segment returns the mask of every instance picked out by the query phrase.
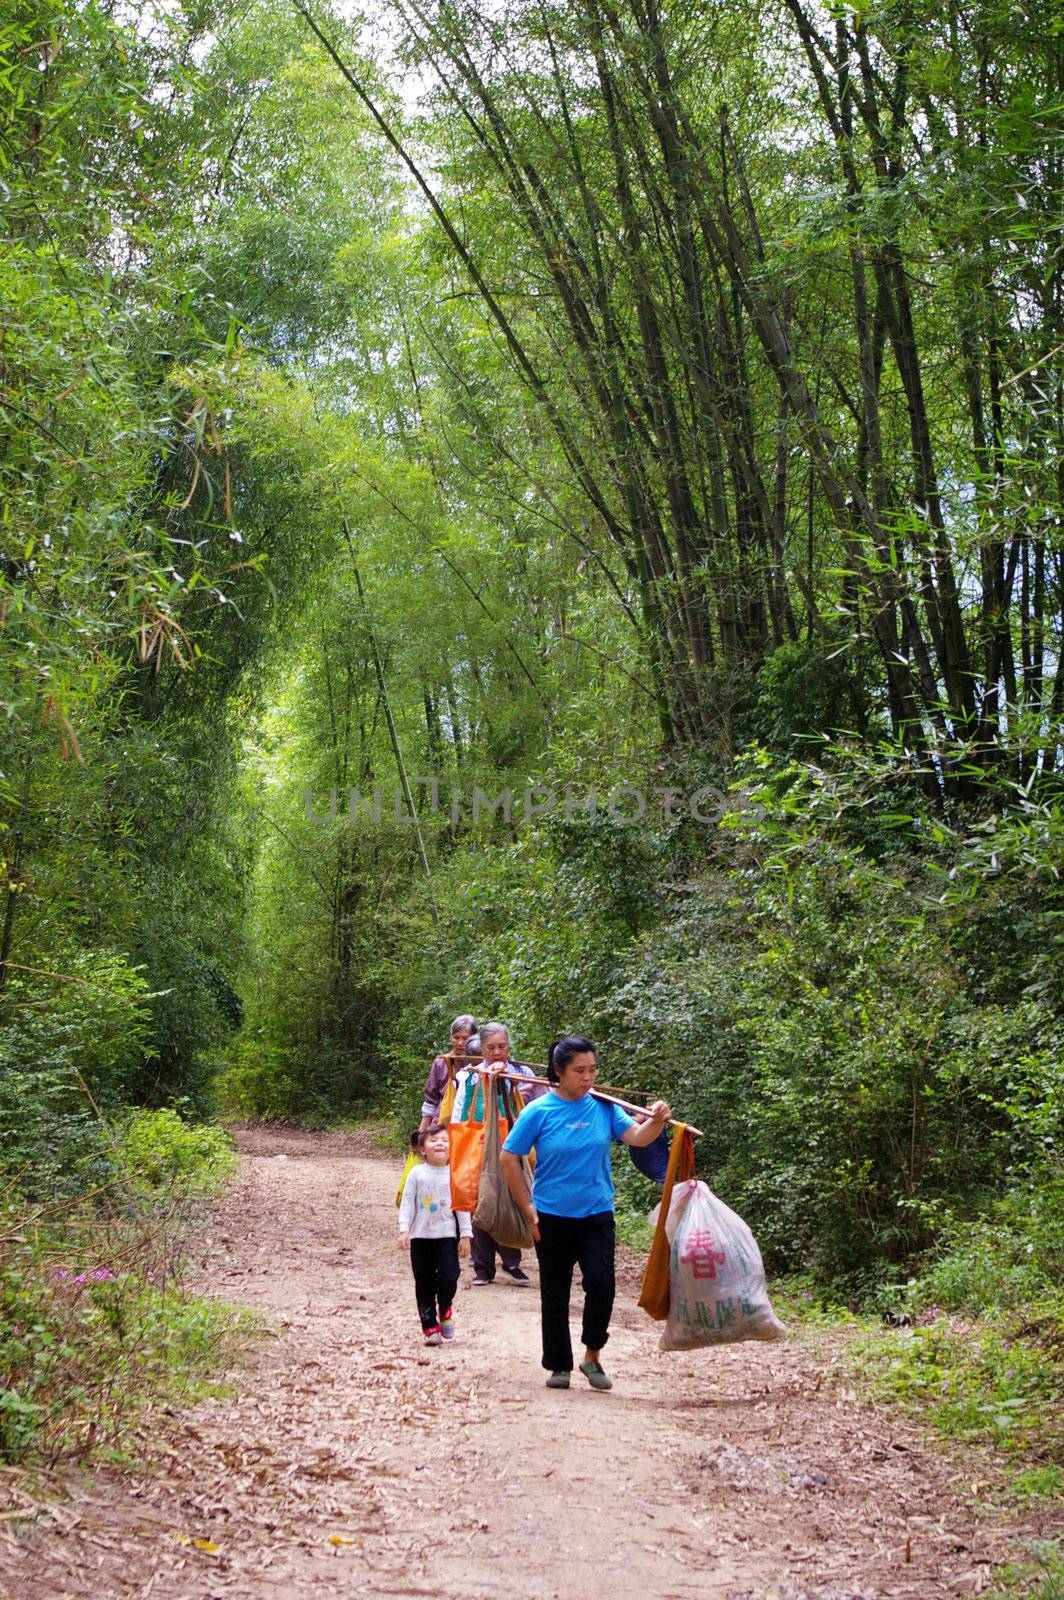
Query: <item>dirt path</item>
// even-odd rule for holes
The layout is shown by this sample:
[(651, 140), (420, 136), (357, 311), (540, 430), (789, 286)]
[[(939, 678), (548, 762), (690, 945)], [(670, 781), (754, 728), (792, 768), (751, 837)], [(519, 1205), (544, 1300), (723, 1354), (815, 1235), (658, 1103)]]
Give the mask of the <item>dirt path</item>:
[(395, 1249), (395, 1168), (356, 1135), (242, 1134), (243, 1175), (218, 1212), (210, 1292), (254, 1306), (278, 1332), (233, 1379), (233, 1395), (152, 1422), (142, 1469), (70, 1479), (51, 1516), (0, 1539), (0, 1596), (21, 1600), (140, 1596), (147, 1600), (270, 1600), (387, 1595), (635, 1600), (935, 1600), (981, 1593), (1010, 1533), (1002, 1517), (980, 1507), (964, 1474), (907, 1427), (823, 1383), (841, 1335), (805, 1334), (784, 1345), (748, 1345), (692, 1355), (659, 1354), (656, 1331), (636, 1306), (637, 1264), (625, 1262), (607, 1364), (617, 1383), (612, 1394), (545, 1391), (538, 1363), (538, 1294), (503, 1282), (458, 1296), (454, 1345), (422, 1349), (407, 1261)]

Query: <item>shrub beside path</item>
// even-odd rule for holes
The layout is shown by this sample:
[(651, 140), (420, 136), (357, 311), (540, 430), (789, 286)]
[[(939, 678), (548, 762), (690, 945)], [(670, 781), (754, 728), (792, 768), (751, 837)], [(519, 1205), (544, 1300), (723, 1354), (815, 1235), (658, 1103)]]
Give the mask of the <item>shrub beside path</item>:
[(0, 1594), (21, 1600), (129, 1597), (158, 1600), (284, 1600), (375, 1595), (670, 1600), (948, 1600), (982, 1593), (1019, 1533), (981, 1460), (943, 1451), (898, 1417), (863, 1403), (837, 1377), (845, 1330), (802, 1329), (787, 1345), (747, 1345), (688, 1355), (660, 1354), (657, 1330), (636, 1307), (640, 1261), (622, 1254), (618, 1307), (605, 1360), (617, 1386), (611, 1394), (593, 1394), (579, 1376), (569, 1392), (547, 1392), (538, 1363), (538, 1293), (505, 1283), (458, 1294), (454, 1345), (422, 1349), (408, 1262), (395, 1248), (397, 1163), (374, 1149), (368, 1134), (243, 1130), (241, 1175), (217, 1208), (205, 1290), (259, 1311), (269, 1331), (230, 1376), (231, 1392), (180, 1413), (155, 1414), (141, 1431), (138, 1468), (105, 1467), (52, 1479), (36, 1519), (0, 1519)]

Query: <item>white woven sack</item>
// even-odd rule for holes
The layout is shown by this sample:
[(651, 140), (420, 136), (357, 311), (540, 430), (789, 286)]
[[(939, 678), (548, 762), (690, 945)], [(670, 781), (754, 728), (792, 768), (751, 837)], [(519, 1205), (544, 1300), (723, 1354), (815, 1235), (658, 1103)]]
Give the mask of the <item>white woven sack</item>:
[(681, 1350), (751, 1340), (778, 1340), (787, 1336), (769, 1301), (760, 1251), (748, 1225), (717, 1198), (703, 1181), (689, 1180), (674, 1194), (665, 1230), (671, 1241), (669, 1316), (661, 1340), (662, 1350)]

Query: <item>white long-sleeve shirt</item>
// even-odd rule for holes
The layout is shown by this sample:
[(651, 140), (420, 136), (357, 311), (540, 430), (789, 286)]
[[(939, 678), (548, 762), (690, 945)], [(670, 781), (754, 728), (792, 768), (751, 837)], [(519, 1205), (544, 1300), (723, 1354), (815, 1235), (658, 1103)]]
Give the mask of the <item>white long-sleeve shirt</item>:
[(450, 1165), (434, 1166), (422, 1161), (412, 1168), (404, 1185), (399, 1211), (399, 1231), (415, 1239), (454, 1238), (456, 1218), (459, 1237), (471, 1237), (472, 1223), (468, 1212), (451, 1210)]

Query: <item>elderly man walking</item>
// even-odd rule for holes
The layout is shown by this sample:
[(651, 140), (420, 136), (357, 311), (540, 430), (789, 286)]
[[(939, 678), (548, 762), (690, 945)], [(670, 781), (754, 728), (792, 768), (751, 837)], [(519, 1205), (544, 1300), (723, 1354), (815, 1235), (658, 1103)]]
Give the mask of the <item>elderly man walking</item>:
[[(497, 1243), (491, 1235), (473, 1222), (471, 1254), (474, 1271), (473, 1286), (478, 1287), (490, 1285), (495, 1279), (497, 1254), (504, 1274), (514, 1283), (520, 1286), (528, 1285), (530, 1280), (522, 1268), (520, 1250)], [(483, 1024), (479, 1032), (484, 1068), (521, 1076), (534, 1077), (533, 1069), (519, 1066), (509, 1059), (510, 1040), (507, 1026), (494, 1021)], [(543, 1092), (539, 1086), (532, 1086), (525, 1097), (531, 1099)]]

